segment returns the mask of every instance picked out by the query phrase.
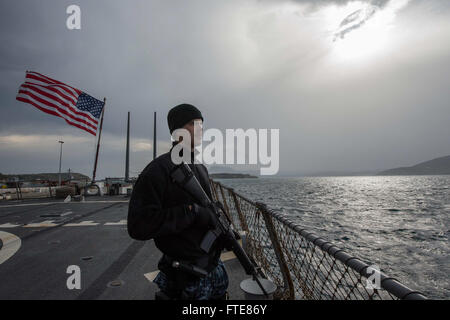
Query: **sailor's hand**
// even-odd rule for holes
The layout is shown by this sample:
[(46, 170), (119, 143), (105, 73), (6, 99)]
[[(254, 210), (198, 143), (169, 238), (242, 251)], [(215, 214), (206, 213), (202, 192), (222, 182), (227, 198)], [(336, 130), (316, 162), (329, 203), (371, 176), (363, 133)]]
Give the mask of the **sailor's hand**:
[(208, 229), (214, 228), (215, 224), (214, 223), (215, 221), (214, 216), (215, 218), (215, 214), (211, 209), (195, 204), (194, 203), (191, 210), (194, 214), (195, 215), (194, 224), (199, 227), (210, 228)]
[(223, 211), (224, 213), (225, 211), (225, 210), (222, 203), (219, 201), (215, 201), (214, 204), (216, 207), (217, 208)]

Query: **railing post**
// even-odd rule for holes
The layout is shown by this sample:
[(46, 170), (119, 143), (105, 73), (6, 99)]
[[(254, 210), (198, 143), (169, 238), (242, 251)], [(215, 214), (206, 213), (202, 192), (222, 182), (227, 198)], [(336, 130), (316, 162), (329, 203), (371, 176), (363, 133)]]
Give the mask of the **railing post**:
[(20, 200), (19, 199), (18, 184), (16, 180), (15, 184), (16, 194), (16, 200)]
[(223, 188), (221, 184), (219, 183), (218, 183), (221, 193), (223, 201), (224, 208), (227, 215), (229, 219), (229, 220), (233, 222), (229, 209), (225, 196)]
[(16, 182), (16, 194), (17, 200), (22, 200), (22, 195), (21, 191), (20, 184), (17, 180)]
[(211, 178), (210, 180), (210, 184), (212, 188), (214, 195), (216, 199), (216, 201), (220, 201), (219, 200), (216, 188), (216, 184)]
[(267, 228), (268, 233), (274, 249), (276, 256), (283, 278), (284, 286), (284, 290), (287, 291), (288, 289), (288, 299), (295, 300), (295, 291), (292, 279), (281, 247), (279, 241), (277, 234), (270, 215), (267, 210), (267, 206), (263, 203), (257, 202), (256, 205), (262, 214), (264, 220)]
[(230, 189), (232, 194), (233, 199), (235, 204), (236, 209), (240, 220), (242, 229), (247, 233), (249, 232), (249, 229), (247, 223), (243, 214), (241, 210), (240, 203), (233, 189)]

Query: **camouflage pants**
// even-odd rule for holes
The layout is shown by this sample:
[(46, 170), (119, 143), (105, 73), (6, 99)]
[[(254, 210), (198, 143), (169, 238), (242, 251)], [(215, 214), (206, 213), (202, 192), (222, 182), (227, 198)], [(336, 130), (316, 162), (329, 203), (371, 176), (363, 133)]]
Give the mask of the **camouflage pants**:
[[(184, 295), (187, 299), (196, 300), (204, 300), (217, 299), (224, 296), (228, 287), (228, 276), (222, 261), (219, 260), (219, 265), (206, 276), (206, 277), (198, 279), (197, 281), (189, 282), (183, 291), (184, 291)], [(171, 287), (171, 280), (162, 272), (161, 271), (153, 281), (153, 282), (157, 284), (161, 291), (168, 293)]]

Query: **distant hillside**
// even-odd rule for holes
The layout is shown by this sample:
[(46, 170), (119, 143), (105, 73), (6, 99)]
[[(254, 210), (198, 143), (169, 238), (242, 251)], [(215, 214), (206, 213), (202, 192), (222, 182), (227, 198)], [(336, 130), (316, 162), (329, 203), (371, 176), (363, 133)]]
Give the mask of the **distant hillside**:
[(402, 167), (386, 170), (378, 173), (377, 175), (443, 175), (450, 174), (450, 156), (445, 156), (443, 157), (437, 158), (429, 161), (423, 162), (413, 166), (409, 167)]
[(227, 179), (244, 178), (256, 178), (258, 177), (254, 176), (248, 174), (232, 173), (231, 173), (214, 173), (210, 174), (211, 179), (212, 178), (221, 179)]

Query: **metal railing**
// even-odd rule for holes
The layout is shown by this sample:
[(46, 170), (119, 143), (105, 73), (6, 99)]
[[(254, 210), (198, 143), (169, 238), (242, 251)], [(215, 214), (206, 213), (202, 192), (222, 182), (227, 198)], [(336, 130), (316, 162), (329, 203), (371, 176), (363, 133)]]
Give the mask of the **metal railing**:
[(275, 212), (262, 203), (252, 201), (237, 193), (231, 188), (225, 187), (221, 183), (211, 180), (212, 191), (214, 198), (222, 203), (226, 212), (231, 218), (233, 226), (244, 234), (244, 248), (248, 253), (262, 269), (266, 276), (272, 280), (279, 287), (274, 297), (278, 299), (308, 299), (321, 300), (335, 299), (344, 300), (426, 299), (424, 295), (405, 286), (395, 279), (387, 276), (382, 272), (345, 252), (327, 241), (309, 232), (296, 223), (292, 221), (285, 215)]

